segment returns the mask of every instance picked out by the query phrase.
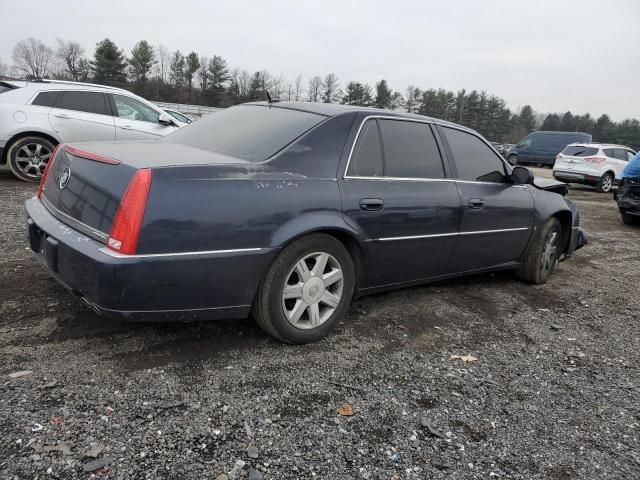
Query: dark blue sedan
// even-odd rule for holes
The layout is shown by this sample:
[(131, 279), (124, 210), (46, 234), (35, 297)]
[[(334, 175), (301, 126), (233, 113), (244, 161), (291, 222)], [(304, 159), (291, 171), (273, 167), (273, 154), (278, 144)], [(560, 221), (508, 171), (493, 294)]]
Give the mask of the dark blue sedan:
[(154, 142), (107, 142), (61, 145), (50, 162), (37, 196), (27, 201), (29, 243), (40, 263), (59, 281), (100, 314), (137, 320), (242, 318), (252, 313), (262, 328), (280, 340), (295, 344), (319, 340), (340, 321), (354, 296), (486, 271), (513, 269), (519, 278), (537, 285), (546, 282), (558, 262), (586, 243), (576, 206), (562, 195), (563, 184), (537, 186), (527, 168), (509, 166), (484, 138), (468, 128), (422, 116), (358, 107), (307, 103), (265, 102), (241, 105), (221, 111)]

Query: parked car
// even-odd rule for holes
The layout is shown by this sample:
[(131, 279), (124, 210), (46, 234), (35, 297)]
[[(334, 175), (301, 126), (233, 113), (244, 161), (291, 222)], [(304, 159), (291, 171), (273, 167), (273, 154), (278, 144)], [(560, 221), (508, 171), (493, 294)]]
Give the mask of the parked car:
[(177, 122), (179, 126), (184, 126), (193, 122), (193, 119), (190, 117), (177, 111), (169, 109), (162, 109), (171, 116)]
[(581, 143), (574, 143), (569, 145), (557, 156), (553, 171), (553, 177), (558, 180), (595, 186), (598, 192), (608, 192), (621, 180), (621, 174), (628, 162), (636, 154), (633, 150), (626, 146), (607, 144)]
[(496, 142), (491, 142), (491, 145), (502, 155), (506, 154), (505, 153), (505, 149), (503, 144)]
[[(342, 318), (354, 295), (361, 295), (463, 275), (506, 269), (515, 270), (521, 279), (536, 284), (545, 283), (558, 263), (587, 242), (575, 203), (560, 195), (534, 187), (532, 173), (524, 167), (510, 167), (479, 134), (461, 126), (423, 116), (344, 105), (285, 102), (259, 102), (225, 109), (155, 142), (96, 142), (59, 147), (43, 178), (38, 195), (26, 202), (30, 245), (37, 259), (53, 276), (98, 312), (125, 319), (202, 319), (254, 317), (266, 332), (285, 342), (302, 343), (322, 339)], [(548, 189), (564, 187), (549, 178)]]
[(570, 143), (591, 143), (592, 137), (589, 133), (573, 132), (537, 131), (530, 134), (514, 146), (507, 151), (506, 156), (508, 160), (512, 165), (521, 164), (536, 164), (539, 166), (548, 166), (553, 167), (557, 155)]
[(623, 178), (618, 189), (614, 194), (614, 198), (617, 203), (621, 217), (623, 223), (629, 225), (640, 225), (640, 179), (636, 178), (633, 179)]
[(87, 141), (157, 139), (175, 130), (179, 124), (167, 114), (142, 98), (122, 89), (85, 83), (46, 80), (34, 82), (6, 81), (0, 83), (0, 164), (8, 164), (14, 175), (24, 181), (39, 181), (56, 145), (63, 143)]

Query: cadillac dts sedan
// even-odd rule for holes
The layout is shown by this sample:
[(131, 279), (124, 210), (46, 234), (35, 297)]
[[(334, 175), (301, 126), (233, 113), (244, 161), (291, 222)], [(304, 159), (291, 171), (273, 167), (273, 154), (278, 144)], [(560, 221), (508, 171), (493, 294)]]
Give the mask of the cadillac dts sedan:
[(251, 314), (266, 332), (287, 343), (306, 343), (323, 338), (339, 322), (354, 297), (474, 273), (511, 269), (519, 279), (536, 284), (545, 283), (558, 263), (587, 242), (576, 206), (562, 195), (563, 184), (537, 185), (528, 169), (509, 166), (484, 138), (468, 128), (423, 116), (351, 106), (285, 102), (257, 102), (226, 109), (153, 142), (100, 142), (59, 145), (48, 165), (37, 195), (26, 202), (30, 244), (36, 258), (55, 278), (101, 315), (135, 320), (244, 318)]

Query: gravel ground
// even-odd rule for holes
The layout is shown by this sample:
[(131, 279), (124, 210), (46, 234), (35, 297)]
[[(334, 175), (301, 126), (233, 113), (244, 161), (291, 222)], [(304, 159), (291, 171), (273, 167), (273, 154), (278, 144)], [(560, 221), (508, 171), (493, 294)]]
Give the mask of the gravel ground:
[[(0, 375), (0, 478), (248, 479), (321, 478), (325, 479), (456, 478), (640, 478), (640, 335), (639, 331), (640, 229), (621, 225), (611, 196), (574, 187), (569, 196), (578, 202), (591, 243), (559, 268), (548, 284), (536, 287), (517, 282), (509, 273), (478, 276), (356, 300), (344, 321), (330, 338), (313, 345), (295, 347), (280, 344), (263, 334), (251, 321), (181, 324), (130, 324), (99, 318), (57, 284), (29, 257), (21, 203), (35, 192), (35, 187), (14, 181), (8, 173), (0, 172)], [(478, 360), (467, 363), (450, 355), (472, 355)], [(7, 375), (25, 370), (33, 372), (15, 380)]]

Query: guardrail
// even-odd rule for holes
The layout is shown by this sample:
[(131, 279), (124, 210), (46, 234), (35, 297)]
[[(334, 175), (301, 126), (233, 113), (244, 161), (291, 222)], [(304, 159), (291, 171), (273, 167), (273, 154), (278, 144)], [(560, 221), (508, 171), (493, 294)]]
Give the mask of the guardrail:
[(168, 109), (175, 110), (183, 114), (203, 116), (222, 110), (221, 108), (212, 107), (206, 106), (185, 104), (162, 102), (151, 102), (154, 104), (163, 109)]

